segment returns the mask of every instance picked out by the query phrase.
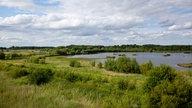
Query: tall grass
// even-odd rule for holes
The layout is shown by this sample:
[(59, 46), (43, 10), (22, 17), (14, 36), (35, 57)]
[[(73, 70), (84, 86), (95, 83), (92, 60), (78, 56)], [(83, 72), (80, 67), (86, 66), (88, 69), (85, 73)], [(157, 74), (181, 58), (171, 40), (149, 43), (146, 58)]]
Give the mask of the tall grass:
[[(84, 65), (78, 68), (68, 66), (73, 59), (58, 57), (49, 57), (45, 59), (48, 63), (44, 64), (25, 63), (24, 61), (22, 65), (14, 64), (18, 61), (0, 61), (0, 108), (13, 108), (11, 107), (20, 108), (58, 108), (135, 108), (148, 107), (149, 103), (149, 99), (147, 94), (143, 94), (143, 86), (150, 76), (146, 76), (141, 74), (123, 74), (117, 73), (113, 74), (113, 72), (98, 68), (90, 66), (90, 61), (85, 60), (81, 59), (76, 59), (80, 63)], [(49, 80), (44, 83), (40, 84), (36, 83), (30, 83), (31, 75), (35, 78), (39, 77), (44, 79), (48, 78)], [(185, 75), (187, 79), (191, 79), (190, 73), (186, 73)], [(17, 77), (15, 78), (9, 75), (9, 74), (13, 72)], [(23, 74), (21, 70), (26, 70), (28, 74)]]

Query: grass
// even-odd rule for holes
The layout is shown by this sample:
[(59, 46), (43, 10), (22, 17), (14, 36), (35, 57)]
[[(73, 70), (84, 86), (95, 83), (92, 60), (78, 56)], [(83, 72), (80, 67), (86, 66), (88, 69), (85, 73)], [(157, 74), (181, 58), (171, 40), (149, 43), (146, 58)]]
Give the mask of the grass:
[[(140, 103), (139, 99), (141, 94), (139, 90), (139, 87), (143, 82), (145, 78), (144, 76), (135, 74), (121, 74), (115, 73), (94, 67), (91, 67), (90, 60), (84, 59), (75, 59), (81, 62), (82, 67), (78, 68), (69, 67), (70, 60), (74, 60), (72, 58), (68, 58), (60, 56), (56, 57), (46, 57), (46, 64), (38, 64), (28, 63), (23, 60), (5, 60), (0, 62), (6, 64), (11, 64), (16, 67), (22, 65), (25, 67), (39, 67), (50, 68), (54, 70), (55, 72), (54, 80), (49, 83), (42, 85), (38, 86), (34, 85), (28, 83), (28, 77), (26, 76), (20, 78), (14, 79), (8, 76), (9, 70), (0, 72), (0, 83), (1, 87), (0, 88), (1, 92), (0, 96), (2, 97), (0, 103), (0, 107), (5, 108), (10, 108), (14, 106), (15, 108), (19, 107), (34, 108), (39, 108), (43, 107), (52, 108), (75, 108), (73, 107), (83, 108), (109, 107), (113, 106), (116, 107), (120, 107), (124, 105), (124, 103), (130, 103), (129, 106), (133, 106), (138, 107)], [(118, 90), (118, 81), (123, 79), (127, 79), (127, 83), (131, 86), (135, 86), (134, 90)], [(64, 75), (67, 73), (73, 73), (76, 75), (81, 76), (84, 80), (83, 81), (79, 80), (72, 82), (68, 81), (62, 74)], [(124, 97), (130, 97), (126, 102), (124, 102)], [(119, 99), (117, 103), (115, 102), (117, 98)], [(110, 102), (114, 101), (114, 103)]]
[[(0, 63), (0, 108), (36, 108), (98, 108), (142, 108), (143, 100), (145, 96), (142, 91), (142, 86), (147, 78), (147, 76), (139, 74), (133, 74), (117, 73), (110, 71), (106, 71), (105, 69), (93, 67), (91, 65), (91, 60), (85, 59), (79, 59), (69, 58), (62, 56), (54, 56), (50, 57), (46, 57), (46, 64), (36, 64), (25, 62), (25, 59), (17, 60), (1, 60)], [(43, 84), (38, 86), (31, 83), (30, 85), (28, 76), (23, 76), (15, 79), (7, 76), (11, 69), (18, 66), (23, 67), (30, 69), (31, 67), (36, 68), (48, 68), (53, 70), (54, 74), (53, 79), (49, 83)], [(69, 64), (71, 60), (76, 60), (80, 62), (82, 67), (74, 68), (76, 67), (70, 67)], [(187, 79), (192, 82), (192, 76), (191, 72), (186, 72), (185, 75)], [(182, 71), (177, 71), (178, 74), (182, 74)], [(118, 84), (123, 84), (123, 88)]]

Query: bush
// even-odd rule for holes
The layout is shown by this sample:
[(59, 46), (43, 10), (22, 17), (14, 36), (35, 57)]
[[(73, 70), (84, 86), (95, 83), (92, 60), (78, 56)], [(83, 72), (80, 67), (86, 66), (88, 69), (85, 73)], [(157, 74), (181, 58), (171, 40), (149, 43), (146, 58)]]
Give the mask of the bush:
[(95, 67), (95, 63), (96, 65), (95, 61), (92, 61), (91, 64), (92, 67)]
[(127, 73), (131, 71), (131, 59), (126, 57), (127, 56), (121, 56), (123, 57), (119, 57), (116, 61), (116, 67), (117, 67), (116, 71), (121, 72)]
[(0, 59), (4, 60), (5, 59), (5, 55), (1, 50), (0, 55)]
[(69, 65), (72, 67), (81, 67), (81, 66), (80, 62), (76, 61), (77, 60), (73, 60), (69, 62), (71, 63)]
[(143, 74), (147, 74), (149, 70), (150, 71), (153, 67), (153, 64), (150, 59), (148, 62), (144, 63), (141, 64), (140, 69), (141, 73)]
[(107, 59), (105, 62), (104, 68), (107, 70), (111, 71), (115, 71), (116, 69), (116, 63), (114, 59)]
[(29, 74), (27, 70), (27, 69), (16, 67), (12, 68), (12, 69), (9, 74), (12, 78), (17, 78), (28, 75)]
[(132, 67), (130, 72), (135, 73), (140, 73), (140, 68), (138, 63), (134, 57), (131, 62), (131, 65)]
[(146, 82), (144, 86), (144, 91), (146, 92), (150, 92), (153, 88), (154, 87), (157, 85), (163, 80), (171, 81), (174, 80), (174, 79), (176, 76), (175, 72), (174, 74), (174, 69), (169, 66), (165, 65), (161, 65), (158, 67), (156, 67), (149, 72), (149, 77)]
[(33, 84), (40, 85), (46, 83), (47, 83), (52, 79), (53, 75), (53, 73), (51, 69), (41, 68), (37, 68), (35, 69), (31, 69), (32, 71), (30, 75), (29, 76), (30, 82)]
[(109, 59), (106, 61), (105, 62), (105, 66), (104, 66), (106, 70), (121, 72), (126, 73), (140, 73), (140, 69), (138, 63), (135, 58), (131, 59), (125, 56), (121, 56), (123, 57), (119, 57), (117, 60)]
[(150, 71), (149, 76), (144, 86), (144, 91), (149, 94), (147, 95), (149, 96), (148, 101), (150, 105), (148, 106), (150, 107), (161, 108), (159, 107), (168, 108), (190, 108), (192, 104), (192, 87), (186, 80), (186, 79), (182, 77), (175, 74), (173, 69), (171, 67), (164, 65), (159, 66), (161, 67), (156, 67)]
[(98, 68), (102, 68), (102, 63), (100, 61), (97, 65)]
[(164, 80), (165, 81), (161, 81), (161, 83), (154, 87), (152, 91), (151, 91), (149, 95), (150, 97), (150, 102), (151, 106), (157, 107), (170, 108), (189, 108), (192, 104), (192, 93), (191, 95), (192, 90), (191, 90), (192, 88), (186, 81), (180, 78), (178, 78), (172, 82)]

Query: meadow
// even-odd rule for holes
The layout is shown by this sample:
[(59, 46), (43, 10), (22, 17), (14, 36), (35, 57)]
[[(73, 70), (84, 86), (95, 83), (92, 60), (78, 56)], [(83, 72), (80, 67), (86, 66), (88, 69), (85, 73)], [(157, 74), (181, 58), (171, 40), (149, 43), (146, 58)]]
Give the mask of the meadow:
[[(175, 70), (168, 66), (164, 65), (157, 67), (153, 67), (153, 69), (146, 69), (147, 63), (140, 66), (141, 72), (130, 73), (106, 69), (104, 64), (100, 64), (93, 59), (68, 58), (65, 56), (49, 56), (49, 52), (38, 50), (11, 50), (5, 53), (6, 56), (10, 54), (22, 54), (22, 56), (4, 60), (0, 60), (0, 107), (3, 108), (132, 108), (169, 107), (183, 107), (190, 108), (192, 105), (191, 93), (192, 83), (192, 71), (187, 71)], [(162, 90), (158, 88), (165, 88)]]

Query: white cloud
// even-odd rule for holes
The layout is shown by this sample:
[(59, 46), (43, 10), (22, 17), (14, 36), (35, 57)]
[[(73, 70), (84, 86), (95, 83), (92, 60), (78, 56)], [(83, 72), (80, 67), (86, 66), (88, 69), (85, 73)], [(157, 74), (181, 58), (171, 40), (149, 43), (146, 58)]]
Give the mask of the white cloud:
[(186, 22), (185, 24), (181, 25), (173, 25), (168, 28), (170, 30), (177, 30), (188, 29), (192, 29), (192, 22)]
[[(49, 44), (54, 45), (72, 44), (76, 43), (87, 44), (96, 44), (98, 41), (98, 44), (118, 44), (134, 42), (139, 43), (152, 40), (172, 35), (179, 35), (183, 36), (186, 35), (177, 31), (185, 30), (187, 33), (192, 27), (192, 19), (191, 21), (192, 13), (192, 0), (176, 0), (172, 1), (152, 0), (48, 0), (38, 3), (36, 3), (40, 1), (28, 0), (0, 0), (0, 6), (8, 7), (16, 10), (18, 14), (13, 16), (7, 17), (0, 17), (0, 33), (6, 32), (6, 34), (2, 36), (0, 35), (1, 41), (6, 40), (6, 42), (14, 38), (18, 38), (19, 40), (12, 42), (15, 43), (19, 42), (27, 45), (27, 42), (22, 41), (33, 38), (35, 45), (45, 45)], [(56, 3), (56, 5), (50, 6), (46, 6), (46, 4), (53, 4)], [(30, 41), (29, 44), (33, 44)], [(169, 29), (171, 32), (168, 33)], [(7, 37), (6, 39), (3, 37)]]

